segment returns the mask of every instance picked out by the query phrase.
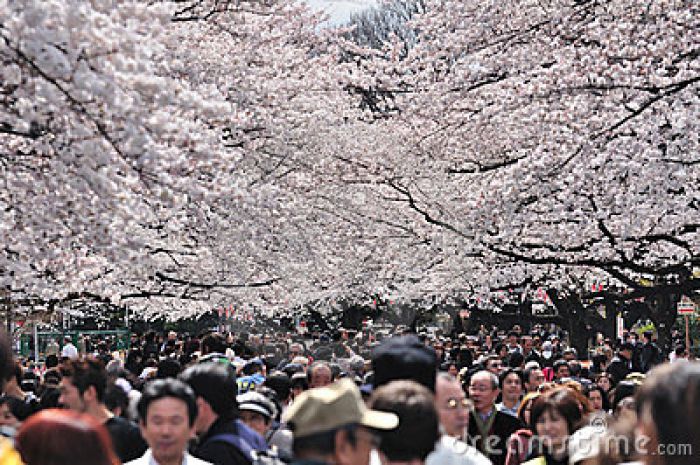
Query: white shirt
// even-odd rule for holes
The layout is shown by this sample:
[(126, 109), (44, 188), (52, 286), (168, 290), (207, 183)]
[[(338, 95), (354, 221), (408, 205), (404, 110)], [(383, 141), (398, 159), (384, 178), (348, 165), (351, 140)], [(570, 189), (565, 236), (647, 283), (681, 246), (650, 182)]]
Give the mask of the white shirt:
[[(153, 457), (150, 447), (144, 454), (144, 455), (139, 458), (126, 463), (125, 465), (159, 465), (157, 461)], [(180, 465), (213, 465), (192, 456), (185, 451), (183, 454), (183, 459)]]
[(505, 406), (506, 405), (502, 402), (496, 404), (496, 408), (497, 410), (515, 417), (517, 417), (517, 413), (520, 406), (521, 401), (518, 401), (513, 408), (509, 408)]
[(70, 342), (63, 347), (63, 348), (61, 353), (62, 357), (68, 357), (72, 359), (74, 359), (78, 358), (78, 351), (76, 347)]
[(466, 443), (448, 435), (443, 435), (438, 441), (434, 450), (426, 457), (425, 465), (491, 465), (491, 461), (476, 448)]

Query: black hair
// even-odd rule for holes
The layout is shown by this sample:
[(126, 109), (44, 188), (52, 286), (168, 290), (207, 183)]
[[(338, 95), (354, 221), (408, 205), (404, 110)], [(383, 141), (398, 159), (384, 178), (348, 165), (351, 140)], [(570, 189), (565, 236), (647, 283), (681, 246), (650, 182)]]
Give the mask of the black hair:
[(202, 338), (201, 345), (201, 352), (203, 356), (210, 353), (225, 353), (227, 348), (226, 340), (221, 334), (217, 333), (210, 333)]
[(180, 362), (174, 359), (170, 358), (166, 358), (159, 362), (157, 367), (156, 378), (158, 379), (173, 378), (177, 377), (181, 370), (181, 366)]
[(286, 401), (289, 397), (291, 392), (291, 381), (289, 377), (282, 372), (274, 372), (269, 376), (267, 377), (263, 385), (270, 388), (275, 391), (278, 399), (282, 401)]
[(0, 398), (0, 405), (7, 404), (10, 411), (17, 420), (21, 422), (25, 420), (38, 410), (38, 402), (30, 402), (22, 400), (12, 396), (1, 395)]
[(76, 387), (81, 396), (85, 393), (91, 385), (95, 388), (96, 395), (98, 402), (103, 402), (104, 394), (106, 388), (107, 378), (103, 363), (99, 359), (93, 358), (87, 358), (82, 360), (69, 360), (63, 364), (60, 370), (63, 378), (70, 378), (70, 382)]
[(520, 379), (521, 387), (525, 388), (524, 387), (524, 378), (523, 373), (521, 370), (513, 368), (508, 368), (500, 373), (499, 378), (499, 388), (502, 390), (506, 379), (509, 375), (514, 374)]
[(17, 361), (14, 365), (13, 372), (13, 376), (17, 385), (20, 386), (21, 384), (24, 373), (24, 369), (20, 363), (18, 362)]
[(580, 362), (577, 360), (573, 360), (569, 362), (568, 362), (570, 374), (572, 377), (576, 377), (580, 376), (582, 370), (582, 366)]
[(508, 366), (512, 368), (518, 368), (522, 366), (525, 360), (525, 358), (523, 354), (519, 352), (516, 351), (509, 354), (508, 359)]
[(428, 455), (432, 452), (439, 437), (439, 417), (435, 407), (433, 394), (425, 387), (413, 381), (407, 380), (397, 380), (383, 386), (374, 391), (370, 399), (370, 407), (376, 410), (395, 413), (399, 418), (399, 426), (393, 430), (380, 432), (381, 437), (380, 450), (392, 461), (409, 461), (415, 459), (425, 460)]
[(119, 386), (113, 382), (109, 382), (105, 390), (104, 401), (105, 405), (110, 411), (114, 412), (116, 408), (121, 408), (122, 416), (128, 408), (129, 400), (127, 393)]
[(613, 391), (613, 398), (611, 407), (614, 412), (621, 401), (625, 398), (634, 396), (640, 384), (640, 383), (634, 381), (626, 380), (621, 380), (615, 387)]
[(201, 397), (210, 405), (212, 409), (219, 417), (229, 420), (237, 417), (237, 404), (236, 397), (238, 393), (238, 388), (236, 380), (235, 372), (229, 363), (201, 363), (187, 368), (178, 378), (188, 384), (192, 389), (197, 397)]
[(590, 384), (585, 388), (584, 392), (587, 398), (591, 392), (596, 391), (601, 395), (602, 401), (602, 407), (605, 412), (608, 412), (610, 409), (610, 401), (608, 395), (602, 387), (595, 384)]
[(569, 365), (567, 361), (562, 359), (559, 359), (554, 362), (553, 367), (553, 371), (556, 375), (560, 367), (565, 366), (570, 370), (570, 369)]
[(148, 406), (155, 401), (165, 398), (175, 398), (181, 400), (186, 404), (188, 412), (188, 420), (190, 426), (194, 425), (198, 412), (195, 395), (192, 389), (186, 384), (179, 380), (171, 378), (160, 379), (149, 382), (145, 386), (137, 407), (140, 419), (145, 425), (147, 421)]
[(523, 379), (523, 386), (526, 382), (529, 383), (530, 377), (531, 376), (533, 371), (542, 369), (538, 366), (531, 366), (527, 368), (526, 368), (522, 371)]
[(45, 367), (48, 369), (56, 367), (59, 365), (59, 360), (57, 355), (55, 354), (50, 354), (46, 356), (45, 365)]

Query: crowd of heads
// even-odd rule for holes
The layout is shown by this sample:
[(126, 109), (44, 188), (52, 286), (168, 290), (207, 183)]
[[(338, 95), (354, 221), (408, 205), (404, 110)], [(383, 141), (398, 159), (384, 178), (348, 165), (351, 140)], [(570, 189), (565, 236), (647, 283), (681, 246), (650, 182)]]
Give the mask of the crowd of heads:
[[(133, 335), (130, 348), (121, 352), (107, 342), (74, 344), (69, 339), (46, 356), (43, 362), (13, 360), (6, 339), (0, 349), (0, 368), (6, 381), (0, 399), (0, 433), (9, 439), (26, 465), (77, 463), (122, 464), (150, 452), (158, 463), (171, 463), (188, 450), (205, 461), (220, 453), (207, 440), (226, 425), (243, 424), (245, 447), (273, 454), (279, 461), (312, 460), (341, 465), (369, 465), (374, 450), (384, 464), (411, 462), (437, 464), (455, 454), (470, 455), (474, 464), (517, 465), (541, 456), (546, 463), (603, 464), (640, 460), (650, 464), (690, 464), (700, 452), (696, 431), (700, 410), (700, 367), (681, 353), (663, 354), (649, 333), (637, 341), (628, 336), (614, 343), (601, 337), (582, 351), (568, 345), (568, 336), (556, 327), (533, 326), (527, 333), (517, 326), (506, 332), (482, 327), (473, 334), (416, 333), (397, 327), (392, 332), (339, 330), (331, 334), (225, 334), (214, 332), (196, 336), (175, 333)], [(672, 445), (676, 454), (648, 454), (649, 447), (657, 452)]]

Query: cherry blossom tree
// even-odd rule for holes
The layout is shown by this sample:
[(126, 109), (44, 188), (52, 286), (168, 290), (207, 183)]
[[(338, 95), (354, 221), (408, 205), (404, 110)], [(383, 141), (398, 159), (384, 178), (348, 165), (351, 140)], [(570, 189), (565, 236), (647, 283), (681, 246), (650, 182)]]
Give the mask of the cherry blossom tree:
[(635, 2), (622, 0), (602, 3), (589, 1), (428, 2), (427, 13), (413, 21), (419, 40), (405, 58), (389, 43), (381, 56), (374, 54), (361, 62), (362, 75), (354, 82), (368, 94), (393, 96), (372, 122), (372, 132), (383, 131), (392, 139), (387, 150), (356, 151), (353, 164), (373, 179), (365, 194), (373, 208), (378, 202), (395, 215), (385, 217), (414, 225), (414, 230), (429, 242), (445, 271), (454, 278), (490, 287), (502, 281), (516, 282), (533, 273), (557, 277), (548, 270), (577, 269), (600, 273), (632, 290), (631, 296), (663, 302), (664, 321), (672, 317), (679, 294), (696, 292), (700, 283), (691, 273), (698, 264), (698, 108), (698, 7), (690, 1)]
[(406, 303), (435, 296), (449, 300), (481, 295), (528, 280), (562, 293), (573, 273), (577, 280), (604, 279), (626, 291), (622, 301), (644, 297), (657, 309), (658, 322), (670, 315), (678, 295), (698, 290), (698, 191), (698, 5), (688, 0), (540, 1), (432, 1), (408, 23), (415, 42), (410, 49), (401, 41), (370, 50), (342, 39), (348, 31), (318, 28), (323, 18), (290, 1), (181, 1), (104, 3), (7, 0), (0, 4), (2, 79), (0, 86), (0, 167), (2, 171), (0, 280), (7, 289), (54, 301), (87, 296), (129, 306), (144, 315), (184, 316), (235, 303), (273, 311), (315, 301), (326, 306), (343, 299), (368, 301), (374, 294)]

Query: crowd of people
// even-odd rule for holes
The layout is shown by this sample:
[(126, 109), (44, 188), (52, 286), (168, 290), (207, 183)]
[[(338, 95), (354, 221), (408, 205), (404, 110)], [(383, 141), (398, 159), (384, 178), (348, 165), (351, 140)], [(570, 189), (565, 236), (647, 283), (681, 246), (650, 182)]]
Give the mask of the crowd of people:
[(50, 341), (43, 361), (16, 360), (5, 337), (0, 347), (0, 377), (3, 381), (0, 409), (0, 465), (127, 464), (160, 465), (253, 465), (294, 463), (304, 465), (444, 465), (575, 465), (632, 463), (685, 465), (698, 463), (700, 447), (700, 364), (689, 360), (685, 347), (664, 355), (648, 332), (638, 339), (633, 332), (614, 342), (600, 336), (588, 353), (579, 354), (559, 328), (535, 325), (527, 332), (517, 326), (506, 332), (482, 327), (474, 334), (445, 335), (437, 331), (415, 333), (402, 327), (381, 331), (340, 329), (331, 333), (297, 334), (276, 331), (260, 334), (210, 332), (197, 336), (169, 332), (132, 335), (128, 351), (109, 340)]

